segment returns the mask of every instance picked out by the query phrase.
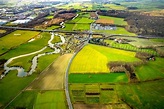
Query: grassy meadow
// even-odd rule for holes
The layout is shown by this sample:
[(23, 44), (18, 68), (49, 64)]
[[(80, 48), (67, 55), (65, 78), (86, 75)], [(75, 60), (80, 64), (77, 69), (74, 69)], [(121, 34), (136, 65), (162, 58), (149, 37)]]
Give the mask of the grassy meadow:
[(33, 52), (37, 51), (41, 49), (46, 46), (47, 46), (48, 40), (50, 39), (50, 35), (52, 34), (45, 32), (42, 33), (36, 37), (34, 41), (23, 44), (22, 44), (14, 49), (11, 50), (5, 54), (1, 56), (0, 55), (0, 59), (7, 59), (17, 56)]
[(144, 52), (155, 55), (157, 54), (155, 50), (151, 49), (148, 49), (144, 48), (146, 49), (138, 48), (137, 47), (130, 45), (132, 44), (124, 44), (118, 43), (113, 40), (104, 40), (104, 42), (105, 42), (111, 46), (112, 47), (126, 50), (130, 51), (143, 52)]
[[(157, 46), (161, 47), (159, 46), (164, 46), (164, 43), (162, 42), (161, 43), (162, 40), (161, 38), (161, 42), (160, 40), (159, 42), (160, 39), (147, 39), (132, 37), (120, 37), (123, 39), (125, 39), (132, 40), (128, 43), (131, 44), (131, 45), (136, 47), (139, 48), (145, 48), (149, 47), (147, 48), (154, 47), (159, 47)], [(113, 38), (121, 38), (118, 36), (116, 37)]]
[(140, 66), (135, 69), (135, 72), (140, 81), (142, 81), (151, 80), (164, 78), (164, 66), (163, 68), (164, 62), (164, 58), (156, 58), (156, 59), (155, 61), (151, 61), (144, 65)]
[(40, 33), (35, 31), (30, 31), (16, 30), (16, 31), (9, 34), (1, 38), (0, 39), (0, 54), (2, 54), (8, 51), (9, 50), (19, 46), (20, 45), (27, 42), (29, 40), (35, 37)]
[(136, 108), (137, 109), (160, 109), (164, 108), (163, 102), (164, 100), (163, 95), (164, 97), (163, 89), (164, 91), (163, 83), (164, 85), (164, 80), (160, 80), (156, 81), (152, 81), (141, 83), (122, 85), (121, 84), (116, 86), (117, 88), (117, 93), (119, 97), (120, 98), (126, 103), (127, 103), (131, 106)]
[(11, 109), (12, 108), (16, 107), (19, 108), (17, 107), (27, 108), (32, 109), (30, 108), (39, 109), (59, 109), (59, 108), (63, 109), (67, 109), (66, 102), (65, 98), (64, 91), (25, 91), (21, 93), (21, 94), (7, 107)]
[(100, 74), (102, 73), (94, 74), (72, 74), (74, 73), (70, 74), (69, 75), (69, 83), (121, 83), (128, 82), (128, 78), (126, 74), (123, 72), (121, 73), (106, 73)]
[(77, 13), (80, 15), (78, 17), (72, 20), (66, 22), (65, 24), (65, 28), (63, 28), (63, 30), (70, 31), (85, 31), (90, 30), (90, 24), (95, 21), (91, 19), (89, 19), (90, 15), (89, 13)]
[(0, 103), (3, 107), (4, 106), (12, 99), (22, 90), (30, 83), (36, 78), (36, 74), (34, 74), (28, 77), (24, 78), (20, 78), (15, 75), (17, 75), (17, 71), (10, 71), (6, 77), (0, 81)]

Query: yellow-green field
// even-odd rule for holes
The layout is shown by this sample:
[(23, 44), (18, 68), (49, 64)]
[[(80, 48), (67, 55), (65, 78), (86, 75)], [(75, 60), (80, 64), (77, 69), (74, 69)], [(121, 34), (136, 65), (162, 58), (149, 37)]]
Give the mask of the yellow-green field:
[(39, 32), (33, 31), (28, 31), (18, 30), (14, 32), (12, 32), (12, 33), (5, 36), (1, 38), (0, 39), (0, 54), (1, 54), (7, 51), (12, 48), (14, 48), (22, 44), (23, 43), (27, 42), (27, 41), (36, 36), (40, 33)]
[(5, 33), (7, 31), (3, 30), (0, 30), (0, 34)]
[(135, 52), (126, 51), (122, 50), (114, 49), (115, 48), (110, 48), (102, 46), (95, 45), (89, 44), (90, 45), (86, 45), (77, 55), (74, 59), (71, 65), (69, 73), (107, 73), (111, 71), (107, 68), (107, 63), (111, 61), (123, 61), (130, 62), (139, 61), (139, 59), (135, 58)]

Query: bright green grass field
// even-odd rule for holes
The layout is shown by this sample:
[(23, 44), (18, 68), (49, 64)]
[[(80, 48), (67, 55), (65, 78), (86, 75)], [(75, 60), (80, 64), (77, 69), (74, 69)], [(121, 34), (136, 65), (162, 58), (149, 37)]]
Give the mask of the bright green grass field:
[(77, 54), (72, 63), (69, 72), (72, 73), (105, 73), (110, 72), (108, 68), (107, 67), (107, 63), (111, 61), (125, 61), (127, 62), (140, 61), (139, 59), (135, 58), (135, 52), (126, 51), (122, 50), (114, 49), (115, 48), (110, 48), (102, 46), (89, 44), (90, 45), (87, 45)]
[(128, 32), (125, 28), (119, 27), (118, 26), (116, 30), (93, 30), (98, 33), (111, 34), (125, 35), (130, 36), (136, 36), (136, 34), (134, 33)]
[(114, 22), (114, 24), (119, 25), (127, 25), (127, 24), (126, 20), (125, 22), (123, 18), (112, 17), (108, 16), (99, 16), (99, 18), (103, 18), (111, 20), (115, 21)]
[(55, 17), (52, 15), (50, 15), (45, 18), (47, 19), (53, 19)]
[(90, 24), (75, 24), (75, 27), (74, 25), (73, 30), (80, 31), (85, 31), (90, 30)]
[(75, 25), (76, 24), (67, 24), (66, 22), (65, 26), (66, 27), (61, 30), (72, 31)]
[(34, 104), (37, 97), (38, 92), (36, 91), (23, 91), (13, 102), (9, 105), (7, 109), (12, 109), (14, 107), (19, 107), (31, 109), (33, 108), (33, 104)]
[(44, 93), (38, 93), (35, 104), (34, 105), (34, 109), (67, 109), (66, 104), (65, 96), (63, 91), (47, 91)]
[(95, 20), (93, 20), (86, 18), (82, 18), (77, 22), (75, 23), (91, 23)]
[(32, 42), (27, 43), (23, 44), (12, 50), (11, 50), (7, 53), (2, 56), (0, 56), (0, 59), (8, 59), (12, 57), (25, 54), (37, 51), (41, 49), (47, 45), (48, 41), (50, 38), (50, 33), (46, 32), (42, 33), (38, 36), (40, 37), (34, 38), (36, 39)]
[(21, 44), (26, 42), (32, 38), (38, 35), (39, 33), (40, 32), (32, 31), (28, 31), (18, 30), (14, 32), (12, 32), (12, 33), (5, 36), (1, 38), (0, 39), (0, 54), (1, 54), (7, 51), (12, 48), (19, 46)]
[(12, 99), (23, 89), (30, 83), (35, 79), (36, 75), (37, 74), (34, 74), (28, 77), (24, 78), (20, 78), (15, 75), (17, 75), (17, 71), (11, 71), (7, 76), (0, 81), (0, 104), (3, 105), (7, 104), (11, 99)]
[(42, 71), (48, 66), (51, 64), (53, 63), (51, 62), (53, 62), (58, 58), (60, 54), (51, 54), (53, 55), (48, 55), (40, 57), (38, 60), (38, 65), (36, 69), (36, 72), (40, 73)]
[(164, 66), (163, 68), (164, 62), (164, 58), (156, 58), (156, 59), (155, 61), (151, 61), (146, 64), (139, 67), (137, 67), (135, 71), (137, 76), (139, 79), (139, 80), (143, 81), (148, 80), (157, 79), (164, 78)]
[(126, 74), (124, 73), (111, 73), (95, 74), (73, 74), (73, 73), (69, 75), (69, 83), (117, 83), (128, 82), (128, 79)]
[(122, 85), (117, 85), (117, 91), (118, 89), (117, 93), (119, 97), (120, 98), (124, 100), (124, 102), (128, 103), (130, 105), (136, 109), (163, 109), (164, 107), (163, 103), (164, 99), (164, 95), (163, 90), (164, 90), (163, 83), (164, 85), (164, 80), (157, 80), (159, 81), (154, 81), (141, 83)]
[(31, 109), (33, 108), (34, 109), (67, 109), (66, 102), (65, 98), (64, 91), (39, 91), (41, 92), (37, 91), (26, 91), (22, 93), (9, 105), (9, 107), (7, 108), (19, 107)]

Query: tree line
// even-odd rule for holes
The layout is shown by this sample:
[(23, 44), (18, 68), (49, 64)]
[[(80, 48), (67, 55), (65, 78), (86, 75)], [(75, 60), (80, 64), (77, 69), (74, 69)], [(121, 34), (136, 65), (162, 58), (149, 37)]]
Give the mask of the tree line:
[(124, 19), (128, 22), (128, 26), (125, 27), (128, 31), (133, 32), (140, 35), (144, 35), (157, 36), (162, 36), (160, 37), (164, 36), (164, 31), (163, 27), (164, 23), (163, 20), (164, 22), (164, 17), (162, 16), (151, 16), (150, 14), (146, 14), (141, 12), (133, 12), (121, 10), (110, 10), (106, 11), (99, 11), (98, 14), (101, 15), (117, 17), (122, 18), (126, 18)]

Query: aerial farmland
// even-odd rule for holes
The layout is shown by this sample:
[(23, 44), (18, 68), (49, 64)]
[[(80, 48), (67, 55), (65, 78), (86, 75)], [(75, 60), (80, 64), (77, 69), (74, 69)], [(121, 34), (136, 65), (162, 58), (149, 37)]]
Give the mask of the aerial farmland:
[[(147, 3), (143, 0), (98, 0), (66, 1), (38, 1), (31, 0), (27, 1), (23, 0), (21, 2), (17, 1), (8, 0), (6, 1), (0, 1), (0, 109), (163, 109), (164, 95), (164, 57), (164, 21), (164, 12), (162, 7), (164, 3), (162, 0), (156, 1), (147, 0)], [(23, 21), (29, 18), (28, 22), (14, 23), (12, 22)]]

